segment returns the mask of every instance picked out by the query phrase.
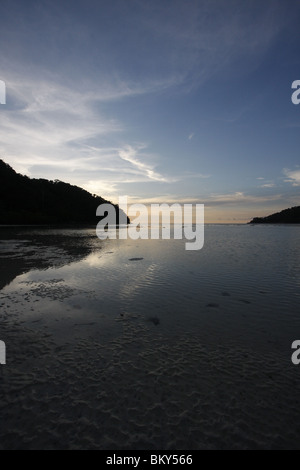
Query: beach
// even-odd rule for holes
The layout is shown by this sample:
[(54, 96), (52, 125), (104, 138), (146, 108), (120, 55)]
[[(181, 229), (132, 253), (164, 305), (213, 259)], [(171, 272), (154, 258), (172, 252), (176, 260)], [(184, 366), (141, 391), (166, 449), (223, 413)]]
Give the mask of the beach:
[(198, 252), (189, 253), (184, 250), (184, 240), (98, 240), (93, 230), (26, 229), (22, 228), (0, 229), (0, 300), (1, 316), (0, 339), (6, 343), (7, 363), (1, 366), (0, 387), (0, 449), (93, 449), (116, 450), (161, 449), (172, 450), (223, 449), (300, 449), (299, 370), (291, 361), (291, 343), (300, 337), (299, 300), (300, 264), (299, 227), (278, 226), (206, 226), (204, 248)]

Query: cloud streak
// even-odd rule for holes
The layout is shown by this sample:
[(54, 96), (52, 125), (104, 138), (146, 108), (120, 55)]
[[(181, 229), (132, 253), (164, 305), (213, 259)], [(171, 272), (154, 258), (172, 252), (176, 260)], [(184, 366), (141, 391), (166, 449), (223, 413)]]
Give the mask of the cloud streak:
[(204, 201), (207, 206), (225, 205), (235, 204), (233, 205), (240, 204), (256, 203), (259, 204), (274, 201), (278, 201), (282, 198), (282, 194), (278, 194), (267, 196), (248, 195), (243, 192), (233, 192), (235, 193), (221, 194), (214, 194), (207, 198)]
[[(188, 0), (183, 3), (179, 0), (173, 0), (171, 10), (168, 5), (161, 1), (158, 9), (156, 2), (144, 2), (140, 28), (144, 29), (143, 33), (153, 38), (158, 38), (160, 46), (161, 70), (165, 70), (165, 64), (168, 64), (168, 69), (179, 76), (179, 71), (186, 71), (182, 79), (186, 91), (198, 86), (209, 79), (213, 75), (224, 70), (229, 70), (233, 64), (240, 60), (251, 61), (254, 67), (259, 64), (267, 51), (285, 25), (285, 18), (282, 12), (280, 1), (261, 2), (259, 8), (251, 2), (247, 2), (246, 8), (241, 8), (240, 2), (235, 0), (229, 0), (223, 3), (217, 0), (204, 0), (200, 2)], [(239, 67), (239, 70), (234, 69), (235, 73), (243, 74), (243, 68)]]
[(145, 146), (141, 145), (136, 148), (128, 145), (118, 151), (119, 155), (121, 159), (125, 161), (130, 163), (133, 167), (137, 169), (139, 174), (143, 176), (147, 179), (151, 181), (162, 182), (166, 183), (167, 182), (172, 182), (176, 181), (176, 180), (162, 176), (162, 175), (154, 170), (154, 166), (147, 163), (142, 162), (136, 157), (139, 151), (145, 148)]
[[(268, 158), (255, 169), (255, 156), (253, 167), (260, 181), (252, 182), (253, 196), (243, 192), (234, 192), (237, 187), (250, 189), (244, 175), (244, 159), (236, 156), (244, 128), (236, 132), (235, 122), (247, 113), (255, 100), (235, 96), (236, 92), (249, 85), (249, 76), (263, 60), (285, 25), (282, 2), (277, 0), (260, 2), (232, 0), (223, 3), (218, 0), (175, 0), (171, 2), (133, 0), (129, 6), (122, 0), (111, 2), (77, 1), (71, 10), (67, 2), (30, 2), (26, 5), (18, 0), (13, 0), (14, 7), (3, 7), (0, 40), (2, 45), (1, 64), (7, 87), (7, 104), (0, 112), (0, 156), (20, 172), (33, 177), (59, 178), (109, 198), (126, 193), (137, 198), (198, 202), (189, 194), (206, 196), (200, 202), (210, 205), (243, 205), (278, 201), (281, 196), (262, 188), (272, 188), (277, 175), (269, 173)], [(220, 92), (234, 77), (233, 104), (234, 120), (221, 115), (227, 109)], [(297, 192), (289, 185), (300, 186), (299, 170), (286, 170), (285, 177), (290, 192)], [(243, 145), (244, 158), (256, 139), (246, 140)], [(225, 147), (222, 142), (225, 130), (229, 132)], [(261, 85), (254, 87), (253, 95), (261, 93)], [(292, 157), (284, 164), (293, 168), (294, 164)], [(221, 160), (228, 156), (228, 164), (223, 166)], [(224, 128), (223, 120), (232, 123)], [(267, 153), (272, 158), (271, 146)], [(283, 163), (277, 171), (282, 172)]]
[(0, 125), (2, 130), (0, 138), (0, 155), (18, 171), (33, 177), (59, 178), (81, 186), (92, 192), (111, 197), (117, 194), (119, 185), (152, 182), (168, 183), (177, 181), (176, 177), (165, 176), (159, 173), (152, 162), (152, 155), (145, 153), (146, 145), (137, 145), (109, 146), (101, 144), (110, 140), (115, 144), (123, 133), (125, 127), (119, 120), (105, 117), (98, 109), (97, 103), (109, 100), (121, 99), (126, 95), (137, 91), (121, 91), (117, 89), (110, 94), (100, 90), (95, 93), (89, 92), (83, 94), (78, 91), (51, 81), (23, 79), (21, 83), (16, 78), (9, 80), (10, 107), (0, 111)]
[(275, 183), (267, 183), (260, 186), (262, 188), (271, 188), (275, 187)]
[(285, 182), (291, 183), (293, 187), (294, 186), (300, 186), (300, 169), (294, 170), (284, 169), (283, 172), (287, 179), (285, 179)]

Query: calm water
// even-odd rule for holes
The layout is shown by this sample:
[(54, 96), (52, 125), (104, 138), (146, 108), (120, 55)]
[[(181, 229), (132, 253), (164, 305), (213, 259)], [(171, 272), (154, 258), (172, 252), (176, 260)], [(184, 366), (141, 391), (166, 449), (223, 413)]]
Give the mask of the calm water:
[[(143, 323), (155, 316), (160, 320), (160, 327), (168, 334), (176, 333), (178, 329), (190, 332), (204, 324), (209, 328), (219, 330), (230, 327), (226, 334), (236, 335), (232, 329), (246, 327), (246, 336), (251, 336), (248, 328), (257, 330), (262, 324), (275, 336), (290, 332), (294, 338), (299, 326), (300, 263), (300, 226), (215, 226), (206, 226), (204, 249), (197, 251), (185, 251), (184, 240), (110, 240), (103, 242), (94, 237), (94, 231), (66, 231), (58, 234), (67, 240), (76, 236), (78, 246), (82, 248), (88, 244), (88, 254), (70, 262), (60, 267), (33, 269), (17, 278), (3, 290), (3, 295), (12, 293), (20, 300), (25, 298), (32, 303), (38, 303), (39, 308), (27, 308), (20, 312), (24, 320), (44, 317), (45, 321), (69, 319), (71, 325), (74, 319), (95, 322), (107, 333), (116, 328), (116, 320)], [(39, 247), (50, 261), (57, 256), (58, 248), (48, 243), (45, 248)], [(25, 231), (24, 236), (24, 245), (32, 253), (31, 232)], [(59, 245), (54, 237), (57, 232), (47, 231)], [(45, 232), (34, 231), (41, 236), (40, 244)], [(281, 330), (274, 331), (273, 323)], [(18, 253), (12, 255), (18, 258)]]
[[(57, 424), (46, 421), (45, 429), (36, 435), (24, 424), (17, 424), (14, 412), (2, 407), (11, 439), (4, 438), (3, 449), (18, 446), (24, 448), (163, 448), (167, 449), (228, 448), (300, 448), (299, 405), (300, 368), (291, 363), (291, 343), (300, 337), (300, 226), (280, 226), (206, 225), (204, 249), (197, 251), (185, 251), (184, 240), (109, 240), (102, 242), (94, 236), (94, 231), (14, 230), (1, 235), (1, 264), (10, 275), (2, 284), (0, 303), (5, 326), (0, 337), (7, 342), (8, 354), (2, 385), (6, 398), (16, 388), (15, 382), (27, 381), (17, 406), (18, 413), (28, 416), (44, 404), (48, 410), (42, 411), (47, 418), (52, 405)], [(56, 426), (60, 419), (68, 419), (79, 432), (71, 435)], [(40, 398), (36, 402), (28, 392), (28, 376), (37, 384)], [(42, 368), (47, 371), (53, 387), (44, 391), (45, 376), (37, 371)], [(73, 420), (79, 409), (89, 424), (82, 431), (82, 422)], [(61, 376), (66, 368), (68, 372), (66, 383), (61, 384)], [(19, 342), (28, 342), (26, 358)], [(58, 406), (53, 397), (58, 395), (66, 398)], [(35, 346), (30, 347), (30, 334), (36, 338)], [(82, 389), (76, 385), (76, 379), (86, 383)], [(45, 356), (41, 367), (41, 350)], [(22, 374), (19, 367), (24, 361)]]

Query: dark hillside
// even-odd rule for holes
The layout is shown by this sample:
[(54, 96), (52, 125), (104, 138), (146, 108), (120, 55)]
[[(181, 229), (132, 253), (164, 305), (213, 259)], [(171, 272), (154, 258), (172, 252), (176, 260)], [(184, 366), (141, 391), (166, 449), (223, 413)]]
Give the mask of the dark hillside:
[(274, 224), (285, 224), (283, 223), (290, 224), (299, 224), (300, 222), (300, 206), (296, 206), (273, 214), (265, 217), (257, 217), (253, 219), (250, 223), (253, 224), (263, 224), (261, 223), (267, 224), (265, 223)]
[(100, 218), (95, 216), (98, 205), (109, 202), (99, 196), (93, 195), (81, 188), (62, 182), (58, 180), (50, 181), (43, 179), (32, 179), (17, 173), (6, 163), (0, 160), (0, 224), (29, 224), (68, 224), (91, 224), (96, 225)]

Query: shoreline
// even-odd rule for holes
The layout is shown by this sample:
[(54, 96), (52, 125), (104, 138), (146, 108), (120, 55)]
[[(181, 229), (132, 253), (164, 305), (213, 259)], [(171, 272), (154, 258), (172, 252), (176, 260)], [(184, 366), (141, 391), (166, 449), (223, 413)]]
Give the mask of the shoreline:
[(251, 237), (252, 230), (211, 227), (205, 250), (190, 254), (178, 249), (184, 241), (161, 242), (115, 241), (100, 242), (90, 231), (32, 231), (14, 230), (12, 239), (2, 239), (0, 276), (8, 282), (13, 275), (26, 269), (25, 273), (0, 291), (1, 326), (0, 337), (7, 345), (7, 364), (0, 368), (0, 417), (3, 424), (0, 434), (0, 449), (15, 449), (183, 450), (220, 449), (300, 449), (299, 369), (291, 363), (291, 344), (300, 329), (297, 298), (297, 237), (294, 232), (280, 258), (273, 255), (282, 244), (282, 230), (258, 230), (258, 237)]

